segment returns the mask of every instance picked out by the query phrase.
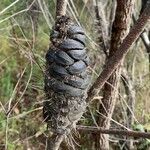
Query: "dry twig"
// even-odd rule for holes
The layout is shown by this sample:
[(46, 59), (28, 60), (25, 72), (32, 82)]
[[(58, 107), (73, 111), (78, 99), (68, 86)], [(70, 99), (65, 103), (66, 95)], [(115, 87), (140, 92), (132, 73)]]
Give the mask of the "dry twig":
[[(110, 46), (109, 52), (109, 56), (107, 57), (106, 62), (109, 61), (109, 60), (118, 49), (121, 44), (128, 33), (129, 31), (131, 19), (131, 16), (134, 4), (134, 0), (125, 0), (127, 1), (121, 0), (117, 0), (116, 15), (112, 26)], [(99, 117), (98, 120), (99, 126), (103, 128), (108, 129), (110, 128), (110, 119), (112, 116), (115, 107), (117, 96), (118, 98), (118, 89), (120, 81), (121, 67), (121, 65), (120, 64), (110, 77), (105, 84), (103, 91), (103, 97), (101, 101), (102, 102), (99, 107), (99, 112), (109, 117), (107, 118)], [(99, 141), (98, 149), (102, 148), (101, 147), (105, 149), (109, 149), (109, 137), (108, 135), (100, 134), (97, 139), (97, 141)], [(123, 62), (123, 58), (122, 61), (120, 62)], [(106, 111), (107, 109), (107, 113)]]
[(116, 52), (107, 62), (105, 66), (105, 67), (100, 75), (90, 89), (88, 93), (88, 96), (87, 101), (88, 101), (92, 100), (94, 96), (98, 95), (99, 92), (102, 88), (105, 83), (114, 71), (118, 66), (123, 57), (125, 57), (128, 52), (130, 48), (134, 43), (137, 39), (144, 29), (147, 23), (149, 22), (150, 18), (150, 0), (149, 0), (146, 7), (144, 11), (141, 15), (137, 22), (133, 27), (130, 32), (124, 40), (120, 47), (119, 48)]
[(91, 133), (91, 132), (94, 133), (108, 134), (121, 135), (121, 136), (123, 135), (129, 137), (145, 138), (146, 138), (150, 139), (150, 133), (146, 132), (142, 132), (134, 131), (130, 130), (130, 131), (125, 130), (109, 129), (104, 129), (99, 127), (98, 129), (98, 127), (88, 126), (77, 126), (77, 130), (80, 131), (88, 132)]
[(98, 36), (99, 34), (98, 41), (100, 43), (98, 43), (100, 47), (104, 52), (107, 57), (108, 55), (109, 44), (108, 43), (110, 39), (109, 38), (111, 37), (108, 37), (108, 30), (107, 26), (106, 15), (104, 13), (104, 7), (102, 3), (102, 1), (99, 5), (98, 2), (99, 1), (95, 0), (94, 3), (95, 15), (97, 28)]

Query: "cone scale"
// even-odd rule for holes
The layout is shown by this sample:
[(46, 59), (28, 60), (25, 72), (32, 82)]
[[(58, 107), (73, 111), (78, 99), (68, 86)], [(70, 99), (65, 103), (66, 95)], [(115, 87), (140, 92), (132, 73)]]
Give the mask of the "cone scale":
[(89, 63), (89, 58), (87, 55), (85, 44), (85, 34), (82, 28), (72, 22), (70, 18), (65, 16), (60, 16), (62, 17), (57, 18), (55, 25), (53, 28), (50, 39), (52, 44), (46, 54), (46, 60), (45, 83), (45, 88), (46, 100), (44, 103), (43, 112), (44, 120), (47, 122), (48, 126), (52, 132), (60, 134), (65, 134), (69, 133), (71, 129), (75, 127), (76, 124), (80, 119), (85, 111), (86, 107), (87, 90), (90, 82), (90, 74), (88, 69)]

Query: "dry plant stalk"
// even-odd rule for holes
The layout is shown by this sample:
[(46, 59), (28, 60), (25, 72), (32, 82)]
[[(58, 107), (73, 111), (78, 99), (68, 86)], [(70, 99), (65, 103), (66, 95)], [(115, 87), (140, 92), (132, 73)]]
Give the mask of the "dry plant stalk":
[[(117, 5), (115, 19), (112, 28), (112, 34), (110, 46), (109, 55), (106, 60), (107, 61), (109, 60), (118, 49), (121, 44), (128, 33), (129, 32), (130, 24), (132, 17), (132, 12), (134, 4), (134, 0), (125, 0), (127, 1), (121, 0), (117, 0)], [(99, 116), (98, 121), (99, 126), (103, 128), (108, 129), (110, 128), (110, 119), (112, 116), (115, 106), (116, 100), (118, 93), (118, 89), (120, 78), (121, 72), (121, 68), (120, 65), (110, 77), (105, 85), (104, 84), (103, 95), (102, 104), (100, 104), (99, 108), (99, 112), (104, 115), (109, 117), (105, 118), (101, 117), (103, 116)], [(97, 141), (99, 138), (99, 144), (100, 148), (109, 149), (109, 136), (104, 134), (99, 134)], [(124, 61), (122, 60), (121, 60), (122, 62)]]
[[(127, 97), (127, 101), (128, 105), (126, 109), (127, 115), (127, 119), (126, 124), (129, 129), (132, 129), (134, 122), (135, 117), (134, 119), (135, 105), (135, 89), (133, 85), (133, 82), (129, 75), (127, 70), (125, 69), (122, 70), (121, 79), (124, 86), (125, 92)], [(128, 143), (130, 149), (133, 149), (134, 145), (133, 147), (133, 141), (131, 138)]]
[(116, 52), (110, 57), (106, 63), (106, 64), (103, 70), (100, 75), (96, 80), (90, 89), (88, 93), (88, 96), (87, 101), (89, 102), (95, 97), (93, 96), (98, 96), (99, 93), (105, 83), (109, 78), (115, 70), (119, 65), (121, 61), (125, 56), (128, 53), (129, 49), (134, 43), (140, 35), (144, 29), (146, 25), (149, 21), (150, 17), (150, 0), (149, 0), (146, 7), (144, 11), (141, 15), (137, 22), (133, 27), (130, 32), (124, 40), (123, 42)]
[(121, 45), (118, 49), (113, 55), (112, 57), (108, 59), (104, 68), (100, 75), (93, 84), (88, 92), (88, 96), (87, 101), (89, 102), (95, 97), (93, 96), (98, 96), (98, 94), (107, 80), (108, 80), (112, 73), (113, 73), (120, 63), (123, 57), (124, 58), (128, 52), (130, 48), (134, 43), (140, 35), (149, 21), (150, 19), (150, 0), (149, 0), (146, 7), (144, 11), (141, 15), (140, 17), (132, 28), (129, 33), (126, 37)]

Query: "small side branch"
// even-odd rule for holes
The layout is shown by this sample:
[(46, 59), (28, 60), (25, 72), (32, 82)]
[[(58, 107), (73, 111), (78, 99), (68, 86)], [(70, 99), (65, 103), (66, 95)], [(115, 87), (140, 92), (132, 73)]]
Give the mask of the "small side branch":
[(146, 132), (131, 131), (131, 130), (129, 131), (125, 130), (121, 130), (111, 129), (113, 130), (109, 129), (103, 129), (99, 127), (98, 129), (98, 127), (86, 126), (77, 126), (77, 130), (80, 131), (86, 132), (89, 133), (95, 133), (100, 134), (98, 133), (105, 134), (121, 135), (121, 136), (123, 135), (129, 137), (145, 138), (146, 138), (150, 139), (150, 133)]

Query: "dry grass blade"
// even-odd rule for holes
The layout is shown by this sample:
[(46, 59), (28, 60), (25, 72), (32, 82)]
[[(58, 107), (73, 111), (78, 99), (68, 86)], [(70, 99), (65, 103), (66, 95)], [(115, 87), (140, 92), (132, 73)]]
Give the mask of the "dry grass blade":
[(36, 0), (34, 0), (29, 7), (25, 9), (15, 13), (10, 16), (5, 18), (2, 20), (0, 20), (0, 24), (18, 15), (28, 11), (32, 6)]
[(0, 15), (2, 15), (2, 14), (13, 6), (21, 0), (17, 0), (15, 1), (8, 6), (4, 9), (1, 11), (0, 10)]
[[(43, 14), (43, 15), (50, 29), (51, 29), (52, 25), (50, 21), (48, 16), (47, 13), (46, 13), (47, 11), (46, 12), (44, 7), (45, 6), (45, 2), (43, 2), (44, 1), (38, 0), (39, 6)], [(46, 10), (48, 9), (46, 8)], [(42, 2), (43, 2), (43, 3)], [(44, 3), (44, 4), (43, 4)], [(44, 5), (44, 6), (43, 5)]]
[(11, 109), (12, 100), (13, 100), (17, 91), (17, 88), (19, 84), (20, 83), (23, 76), (25, 72), (27, 67), (25, 67), (22, 73), (21, 74), (21, 75), (17, 82), (12, 94), (9, 100), (8, 104), (7, 115), (10, 113)]

